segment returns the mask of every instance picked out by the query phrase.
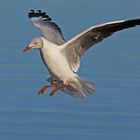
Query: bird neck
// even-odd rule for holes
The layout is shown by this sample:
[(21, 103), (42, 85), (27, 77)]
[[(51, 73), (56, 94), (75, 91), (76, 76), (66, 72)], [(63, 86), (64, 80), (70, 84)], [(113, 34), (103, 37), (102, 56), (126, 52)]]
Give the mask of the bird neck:
[(57, 45), (47, 40), (46, 38), (42, 37), (41, 38), (43, 42), (43, 47), (41, 49), (45, 48), (49, 48), (53, 46), (55, 46)]

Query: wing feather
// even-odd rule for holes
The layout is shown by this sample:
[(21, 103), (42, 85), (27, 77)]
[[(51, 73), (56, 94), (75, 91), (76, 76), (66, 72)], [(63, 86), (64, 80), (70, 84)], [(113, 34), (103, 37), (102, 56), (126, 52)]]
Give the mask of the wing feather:
[(78, 72), (77, 71), (80, 65), (80, 59), (84, 54), (86, 51), (87, 50), (97, 43), (102, 41), (104, 39), (110, 36), (115, 32), (124, 29), (136, 26), (136, 25), (140, 25), (140, 19), (134, 19), (130, 20), (124, 20), (112, 22), (107, 23), (98, 25), (97, 26), (93, 26), (89, 28), (83, 32), (74, 37), (61, 46), (61, 50), (62, 52), (66, 57), (69, 62), (71, 68), (74, 72)]
[(41, 10), (33, 11), (35, 10), (30, 10), (30, 12), (28, 14), (29, 20), (30, 18), (34, 26), (38, 27), (41, 31), (46, 39), (58, 45), (60, 45), (64, 43), (65, 41), (64, 36), (63, 38), (63, 34), (60, 28), (57, 24), (53, 22), (51, 18), (45, 13), (47, 12), (42, 12)]

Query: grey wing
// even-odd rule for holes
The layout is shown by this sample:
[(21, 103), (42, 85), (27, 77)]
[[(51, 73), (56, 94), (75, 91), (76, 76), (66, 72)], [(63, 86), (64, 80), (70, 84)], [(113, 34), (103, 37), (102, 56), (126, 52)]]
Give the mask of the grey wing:
[(33, 11), (35, 10), (30, 10), (30, 12), (28, 14), (29, 20), (30, 18), (34, 26), (38, 27), (41, 31), (46, 39), (58, 45), (60, 45), (64, 43), (65, 42), (62, 31), (61, 30), (58, 25), (54, 23), (50, 17), (45, 13), (47, 12), (42, 12), (41, 10)]
[(111, 36), (114, 32), (119, 31), (123, 29), (124, 29), (136, 26), (136, 25), (140, 25), (140, 19), (133, 19), (131, 20), (124, 20), (112, 22), (107, 23), (98, 25), (97, 26), (93, 26), (81, 33), (71, 39), (64, 44), (62, 45), (61, 50), (63, 54), (64, 54), (68, 61), (72, 70), (76, 73), (80, 65), (80, 60), (81, 56), (83, 56), (86, 51), (87, 50), (95, 44), (101, 41), (107, 37)]

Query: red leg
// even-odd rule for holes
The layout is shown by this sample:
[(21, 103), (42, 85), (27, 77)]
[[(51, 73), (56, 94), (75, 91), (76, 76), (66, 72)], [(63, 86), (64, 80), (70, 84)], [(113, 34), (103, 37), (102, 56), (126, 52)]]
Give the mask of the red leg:
[(45, 91), (46, 90), (49, 88), (56, 87), (58, 86), (58, 82), (56, 81), (52, 81), (54, 82), (50, 85), (46, 85), (42, 87), (39, 91), (39, 94), (43, 94)]
[(44, 86), (40, 89), (38, 93), (40, 94), (40, 95), (44, 93), (46, 89), (47, 90), (49, 88), (54, 87), (51, 85), (46, 85)]
[(58, 92), (58, 90), (66, 87), (67, 86), (63, 84), (61, 85), (56, 87), (50, 92), (49, 96), (50, 96), (54, 95), (57, 90)]

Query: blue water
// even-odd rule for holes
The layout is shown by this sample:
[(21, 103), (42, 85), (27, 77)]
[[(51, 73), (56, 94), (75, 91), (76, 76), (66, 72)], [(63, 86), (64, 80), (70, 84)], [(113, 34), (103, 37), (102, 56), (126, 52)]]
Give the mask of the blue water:
[(53, 0), (46, 0), (36, 1), (38, 0), (22, 1), (15, 0), (11, 1), (6, 0), (0, 3), (0, 78), (0, 140), (40, 140), (44, 139), (59, 140), (117, 140), (140, 140), (140, 38), (140, 27), (134, 28), (117, 33), (94, 47), (86, 54), (82, 60), (79, 75), (94, 82), (96, 85), (96, 90), (95, 95), (86, 100), (79, 100), (60, 92), (58, 92), (53, 98), (46, 95), (40, 96), (37, 93), (40, 88), (46, 83), (46, 80), (49, 76), (40, 58), (38, 51), (35, 50), (25, 54), (21, 51), (33, 37), (39, 36), (42, 34), (34, 27), (33, 27), (27, 17), (27, 12), (31, 9), (42, 9), (48, 12), (48, 13), (61, 27), (66, 39), (68, 39), (92, 25), (109, 21), (140, 17), (140, 0), (131, 1), (119, 0), (115, 1), (111, 0), (106, 1), (98, 0), (85, 0), (87, 1), (75, 0), (67, 1), (63, 0), (59, 1)]

